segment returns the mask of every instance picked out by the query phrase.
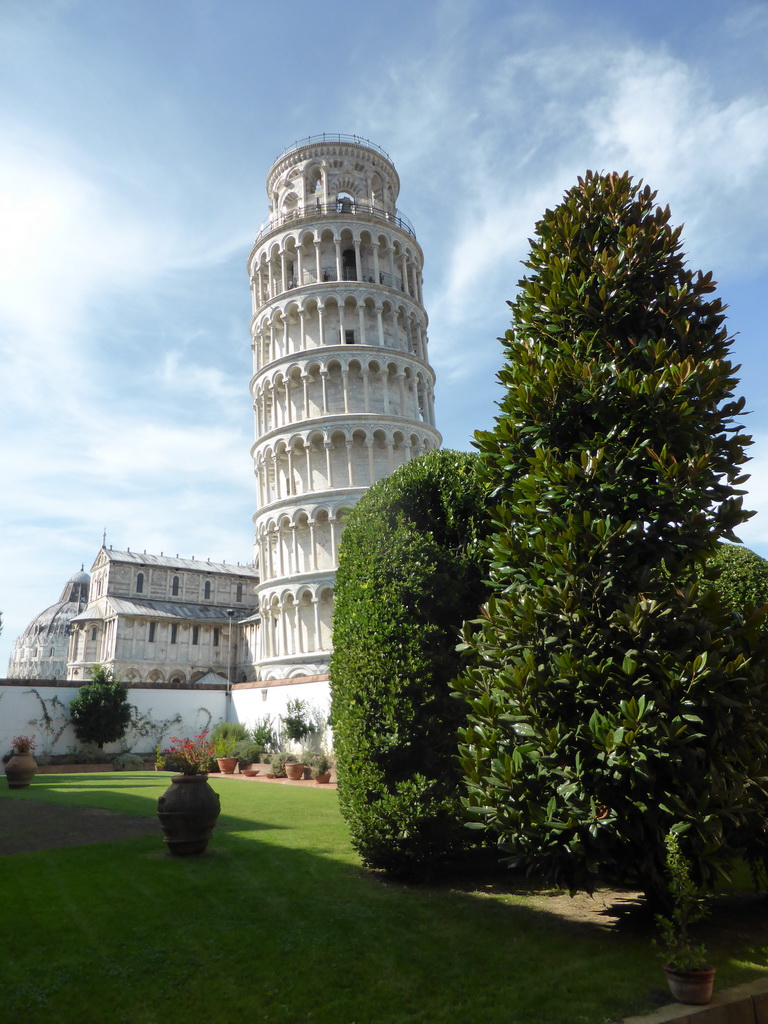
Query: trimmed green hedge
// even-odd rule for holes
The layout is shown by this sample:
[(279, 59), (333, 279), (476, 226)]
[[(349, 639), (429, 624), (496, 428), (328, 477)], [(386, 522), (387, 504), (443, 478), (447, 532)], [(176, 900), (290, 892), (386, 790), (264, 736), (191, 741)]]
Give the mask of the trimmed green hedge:
[(472, 835), (464, 827), (460, 803), (456, 734), (465, 714), (460, 702), (451, 697), (449, 682), (459, 670), (457, 646), (462, 620), (476, 614), (487, 592), (482, 580), (487, 573), (486, 526), (483, 492), (475, 474), (476, 455), (439, 450), (411, 462), (371, 488), (351, 512), (341, 543), (335, 593), (334, 648), (330, 665), (334, 735), (341, 806), (356, 848), (366, 863), (403, 877), (424, 877), (442, 860), (465, 849)]
[[(742, 546), (730, 544), (721, 544), (709, 561), (709, 566), (716, 575), (714, 586), (725, 602), (746, 619), (768, 606), (768, 561), (750, 549)], [(764, 635), (768, 635), (768, 621), (763, 617), (761, 628)]]

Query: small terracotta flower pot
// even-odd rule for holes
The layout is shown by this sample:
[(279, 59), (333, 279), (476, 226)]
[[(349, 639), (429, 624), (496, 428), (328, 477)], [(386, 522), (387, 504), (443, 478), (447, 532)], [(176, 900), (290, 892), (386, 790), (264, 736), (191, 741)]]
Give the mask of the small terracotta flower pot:
[(713, 966), (697, 971), (678, 971), (665, 964), (664, 969), (670, 990), (673, 996), (678, 1002), (689, 1005), (705, 1005), (711, 1001), (716, 970)]

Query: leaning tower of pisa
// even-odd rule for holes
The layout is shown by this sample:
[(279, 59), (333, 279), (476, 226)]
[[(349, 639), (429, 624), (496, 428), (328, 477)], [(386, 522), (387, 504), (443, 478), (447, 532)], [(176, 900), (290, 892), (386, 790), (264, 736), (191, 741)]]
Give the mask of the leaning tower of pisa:
[(260, 569), (259, 598), (261, 621), (258, 672), (263, 681), (326, 674), (331, 645), (333, 591), (339, 544), (346, 514), (370, 485), (410, 460), (440, 445), (441, 437), (435, 427), (433, 393), (435, 376), (427, 357), (427, 318), (422, 299), (422, 252), (409, 221), (396, 209), (400, 179), (390, 157), (375, 144), (352, 135), (312, 136), (285, 150), (272, 165), (266, 182), (270, 214), (261, 227), (248, 260), (253, 309), (251, 324), (254, 374), (251, 381), (256, 439), (252, 451), (258, 491), (258, 509), (255, 515), (255, 553)]

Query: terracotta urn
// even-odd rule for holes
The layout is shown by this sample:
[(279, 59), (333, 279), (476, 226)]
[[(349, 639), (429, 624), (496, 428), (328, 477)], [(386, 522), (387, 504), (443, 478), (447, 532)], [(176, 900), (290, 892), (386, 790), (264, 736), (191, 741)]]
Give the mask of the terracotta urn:
[(714, 967), (708, 967), (701, 970), (679, 971), (666, 964), (664, 968), (671, 994), (680, 1003), (691, 1005), (705, 1005), (711, 1001), (716, 970)]
[(302, 763), (297, 763), (287, 762), (285, 766), (286, 777), (291, 780), (301, 780), (304, 776), (305, 765)]
[(220, 797), (209, 785), (207, 774), (197, 775), (181, 775), (173, 777), (170, 786), (158, 800), (157, 809), (160, 822), (169, 852), (175, 856), (190, 856), (202, 854), (207, 846), (220, 811)]
[(15, 789), (28, 788), (37, 771), (37, 762), (30, 752), (24, 753), (14, 753), (5, 766), (8, 788)]
[(222, 758), (217, 758), (217, 761), (220, 772), (224, 774), (233, 774), (238, 764), (238, 758), (234, 757), (224, 757)]

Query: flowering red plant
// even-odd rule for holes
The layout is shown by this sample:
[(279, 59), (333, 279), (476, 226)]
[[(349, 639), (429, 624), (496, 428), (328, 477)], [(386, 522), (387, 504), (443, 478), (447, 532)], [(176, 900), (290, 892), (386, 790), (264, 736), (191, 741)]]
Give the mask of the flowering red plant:
[(205, 731), (192, 739), (188, 738), (181, 739), (171, 736), (171, 746), (166, 757), (166, 763), (169, 769), (187, 775), (207, 774), (214, 757), (214, 742), (205, 739), (209, 732)]
[(35, 748), (35, 738), (26, 736), (17, 736), (12, 738), (12, 751), (16, 754), (23, 754), (32, 753)]

